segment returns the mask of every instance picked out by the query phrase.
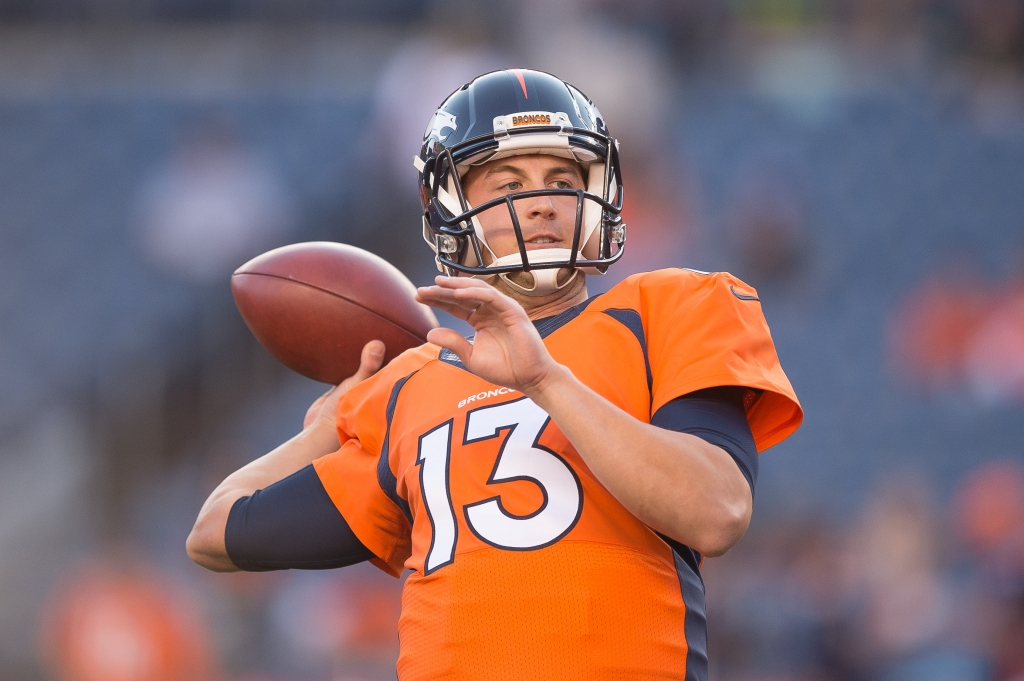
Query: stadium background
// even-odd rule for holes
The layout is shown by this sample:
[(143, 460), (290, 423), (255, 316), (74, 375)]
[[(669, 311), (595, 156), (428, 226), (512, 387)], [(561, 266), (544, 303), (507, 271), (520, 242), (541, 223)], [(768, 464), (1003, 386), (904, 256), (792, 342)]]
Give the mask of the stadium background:
[(752, 529), (730, 555), (706, 562), (713, 680), (720, 681), (1006, 681), (1024, 679), (1024, 4), (1009, 0), (416, 0), (0, 0), (0, 677), (13, 681), (372, 680), (394, 678), (399, 583), (365, 565), (342, 571), (215, 575), (190, 564), (182, 547), (201, 502), (222, 476), (296, 432), (307, 404), (324, 388), (282, 370), (251, 338), (232, 306), (228, 274), (251, 256), (282, 243), (320, 239), (350, 242), (384, 255), (420, 284), (431, 277), (430, 253), (419, 237), (412, 157), (432, 109), (454, 88), (490, 67), (521, 66), (551, 70), (594, 97), (623, 146), (629, 231), (628, 256), (592, 288), (599, 291), (633, 271), (669, 266), (731, 271), (758, 288), (783, 363), (807, 410), (803, 429), (763, 457)]

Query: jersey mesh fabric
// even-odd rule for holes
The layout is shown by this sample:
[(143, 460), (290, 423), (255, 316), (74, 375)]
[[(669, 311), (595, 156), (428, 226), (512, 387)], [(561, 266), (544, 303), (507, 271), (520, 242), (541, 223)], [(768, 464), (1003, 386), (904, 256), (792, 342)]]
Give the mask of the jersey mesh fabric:
[[(686, 641), (678, 619), (681, 603), (678, 579), (672, 566), (655, 557), (620, 546), (565, 541), (537, 551), (508, 553), (483, 550), (457, 556), (465, 564), (448, 579), (439, 572), (428, 576), (412, 575), (405, 591), (400, 632), (402, 653), (397, 666), (400, 678), (516, 680), (531, 679), (587, 679), (595, 681), (685, 678)], [(529, 588), (509, 588), (509, 584), (523, 584)]]
[[(452, 362), (439, 359), (439, 347), (426, 345), (403, 354), (341, 398), (338, 415), (341, 450), (313, 463), (328, 493), (360, 541), (376, 555), (375, 564), (397, 576), (405, 567), (414, 571), (404, 589), (399, 676), (404, 681), (427, 679), (702, 679), (687, 673), (687, 637), (707, 633), (686, 628), (687, 609), (672, 549), (609, 494), (555, 424), (521, 393), (489, 384)], [(727, 274), (704, 275), (682, 270), (666, 270), (627, 278), (544, 338), (548, 351), (583, 383), (644, 423), (660, 406), (681, 395), (717, 385), (747, 386), (760, 393), (745, 409), (759, 451), (789, 435), (800, 423), (801, 409), (779, 362), (753, 290)]]

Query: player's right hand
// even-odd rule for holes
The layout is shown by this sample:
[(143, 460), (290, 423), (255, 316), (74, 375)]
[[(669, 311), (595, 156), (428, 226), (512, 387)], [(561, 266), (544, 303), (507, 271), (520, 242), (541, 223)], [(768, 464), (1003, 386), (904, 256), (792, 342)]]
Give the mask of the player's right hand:
[(417, 301), (443, 310), (469, 323), (476, 332), (472, 343), (452, 329), (435, 328), (428, 333), (427, 340), (450, 350), (458, 355), (468, 370), (487, 381), (523, 392), (529, 395), (560, 367), (549, 354), (540, 335), (519, 303), (483, 281), (466, 277), (448, 277), (438, 276), (435, 280), (436, 286), (418, 288)]
[(337, 405), (340, 397), (357, 384), (376, 373), (381, 368), (385, 352), (385, 344), (377, 339), (366, 344), (361, 351), (360, 366), (356, 373), (330, 389), (316, 400), (308, 409), (303, 422), (303, 431), (311, 427), (336, 429), (336, 419)]

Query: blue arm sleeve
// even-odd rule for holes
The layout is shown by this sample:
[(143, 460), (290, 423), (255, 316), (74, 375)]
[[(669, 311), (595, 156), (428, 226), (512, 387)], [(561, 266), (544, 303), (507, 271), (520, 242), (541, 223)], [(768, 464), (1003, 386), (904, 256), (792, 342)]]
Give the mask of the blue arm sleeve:
[(237, 568), (247, 571), (262, 571), (286, 569), (327, 569), (347, 566), (370, 559), (374, 556), (357, 538), (328, 495), (313, 466), (309, 465), (290, 476), (235, 502), (230, 511), (225, 531), (225, 543), (228, 555)]
[(743, 399), (748, 389), (735, 386), (724, 386), (693, 392), (670, 401), (660, 408), (651, 419), (651, 424), (670, 430), (691, 434), (723, 449), (731, 455), (750, 485), (753, 494), (758, 472), (758, 455), (753, 436), (746, 418)]

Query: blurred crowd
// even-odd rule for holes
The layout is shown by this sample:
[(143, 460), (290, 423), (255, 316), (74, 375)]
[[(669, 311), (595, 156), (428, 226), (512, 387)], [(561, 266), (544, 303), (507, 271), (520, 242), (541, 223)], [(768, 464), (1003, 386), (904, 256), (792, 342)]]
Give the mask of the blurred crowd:
[(944, 680), (990, 679), (1013, 680), (1024, 678), (1024, 466), (1019, 461), (997, 460), (978, 467), (960, 480), (951, 499), (942, 505), (933, 488), (922, 475), (900, 470), (880, 479), (854, 515), (840, 520), (826, 512), (778, 518), (756, 530), (730, 554), (705, 564), (712, 668), (720, 678), (835, 680), (857, 679)]
[(633, 272), (665, 267), (728, 270), (757, 287), (783, 363), (808, 414), (800, 433), (763, 455), (752, 529), (729, 555), (705, 562), (712, 679), (719, 681), (1024, 681), (1024, 0), (522, 0), (513, 4), (463, 0), (0, 0), (0, 677), (14, 681), (375, 680), (394, 678), (401, 584), (368, 565), (330, 571), (216, 575), (189, 563), (182, 547), (203, 499), (224, 476), (293, 434), (322, 387), (285, 371), (259, 347), (235, 312), (228, 282), (232, 269), (271, 247), (304, 240), (344, 240), (383, 255), (419, 284), (435, 273), (421, 236), (413, 157), (433, 108), (452, 90), (483, 71), (515, 65), (552, 71), (592, 96), (622, 144), (629, 244), (622, 262), (588, 284), (598, 293)]
[(1005, 280), (987, 281), (967, 265), (956, 272), (938, 272), (909, 292), (906, 298), (894, 312), (890, 336), (890, 361), (906, 382), (926, 392), (966, 394), (983, 403), (1024, 402), (1024, 283), (1016, 277)]

